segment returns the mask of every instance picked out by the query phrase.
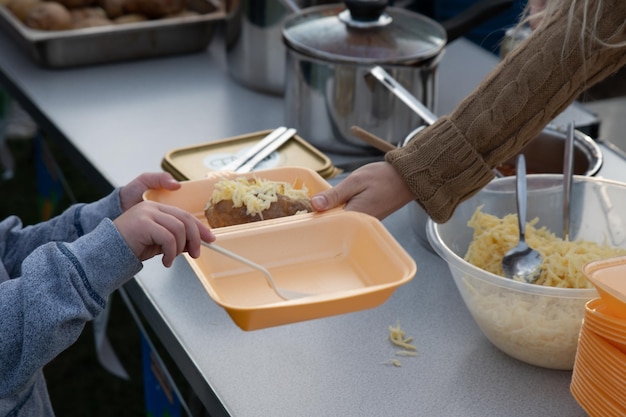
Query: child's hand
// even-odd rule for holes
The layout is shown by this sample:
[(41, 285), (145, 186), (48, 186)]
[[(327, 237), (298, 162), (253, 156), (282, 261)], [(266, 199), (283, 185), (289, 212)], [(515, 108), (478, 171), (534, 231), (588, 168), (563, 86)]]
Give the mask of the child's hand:
[(143, 193), (149, 189), (159, 189), (176, 190), (181, 187), (180, 183), (173, 178), (169, 173), (162, 172), (160, 173), (146, 173), (142, 174), (125, 186), (120, 191), (120, 197), (121, 207), (124, 212), (143, 200)]
[(211, 230), (190, 213), (176, 207), (148, 201), (144, 201), (133, 206), (115, 220), (114, 224), (133, 252), (141, 262), (163, 253), (163, 264), (167, 267), (171, 266), (176, 256), (185, 251), (195, 258), (200, 255), (201, 241), (211, 242), (216, 239)]

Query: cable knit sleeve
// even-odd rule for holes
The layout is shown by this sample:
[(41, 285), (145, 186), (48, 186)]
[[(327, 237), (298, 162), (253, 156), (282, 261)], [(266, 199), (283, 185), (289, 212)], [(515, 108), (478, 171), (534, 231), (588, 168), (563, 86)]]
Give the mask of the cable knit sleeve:
[[(403, 148), (389, 152), (386, 158), (400, 173), (417, 197), (417, 201), (436, 222), (447, 221), (459, 203), (475, 194), (493, 178), (492, 168), (516, 154), (586, 89), (610, 75), (626, 64), (626, 46), (611, 47), (602, 42), (586, 41), (582, 47), (578, 36), (581, 32), (584, 2), (577, 1), (572, 29), (567, 31), (567, 10), (563, 10), (529, 38), (525, 43), (509, 54), (453, 112), (422, 131), (412, 142)], [(603, 0), (599, 16), (598, 37), (613, 44), (626, 41), (626, 0)], [(591, 11), (597, 7), (599, 0), (590, 0)]]

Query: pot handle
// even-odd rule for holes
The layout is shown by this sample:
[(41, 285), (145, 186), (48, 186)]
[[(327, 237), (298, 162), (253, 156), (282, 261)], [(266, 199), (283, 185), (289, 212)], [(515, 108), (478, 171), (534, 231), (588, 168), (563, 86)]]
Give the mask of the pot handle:
[(515, 0), (480, 0), (463, 11), (456, 16), (441, 23), (447, 34), (447, 42), (451, 42), (469, 32), (473, 28), (507, 10), (513, 6)]

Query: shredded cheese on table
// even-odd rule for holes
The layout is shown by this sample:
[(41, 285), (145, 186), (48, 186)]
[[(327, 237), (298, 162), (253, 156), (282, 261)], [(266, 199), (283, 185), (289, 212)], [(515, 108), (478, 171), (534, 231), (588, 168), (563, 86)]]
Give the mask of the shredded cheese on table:
[(413, 351), (417, 350), (415, 345), (409, 343), (414, 339), (411, 337), (405, 337), (405, 331), (401, 329), (399, 323), (395, 326), (389, 326), (389, 338), (392, 343), (407, 350)]
[[(415, 345), (411, 344), (413, 337), (407, 337), (404, 330), (402, 330), (399, 323), (397, 323), (396, 326), (388, 326), (389, 334), (389, 339), (391, 343), (402, 348), (402, 350), (396, 352), (396, 356), (403, 356), (408, 357), (417, 356), (417, 349)], [(384, 363), (398, 367), (403, 366), (400, 360), (396, 358), (393, 358)]]
[(292, 184), (285, 182), (280, 182), (257, 178), (249, 179), (242, 177), (233, 179), (223, 179), (216, 183), (209, 203), (214, 205), (225, 200), (231, 200), (234, 207), (240, 207), (245, 206), (248, 215), (260, 214), (269, 208), (272, 203), (277, 201), (278, 193), (292, 199), (308, 199), (308, 189), (304, 186), (297, 190)]

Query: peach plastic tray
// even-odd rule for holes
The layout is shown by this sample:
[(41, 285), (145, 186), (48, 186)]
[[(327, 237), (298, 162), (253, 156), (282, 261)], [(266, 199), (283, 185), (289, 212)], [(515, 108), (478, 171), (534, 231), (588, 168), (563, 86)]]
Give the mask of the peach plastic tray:
[[(416, 273), (415, 262), (376, 218), (364, 214), (337, 209), (324, 213), (311, 213), (235, 226), (214, 229), (218, 244), (266, 267), (272, 274), (277, 285), (285, 289), (312, 294), (308, 297), (285, 301), (278, 297), (269, 286), (263, 275), (245, 265), (205, 248), (198, 260), (184, 255), (211, 298), (226, 310), (234, 322), (244, 330), (252, 330), (357, 311), (378, 306), (386, 301), (399, 286), (408, 282)], [(183, 182), (179, 191), (148, 191), (144, 198), (177, 206), (203, 217), (203, 211), (217, 177)], [(311, 195), (331, 186), (314, 171), (304, 168), (278, 168), (243, 175), (293, 183), (297, 187), (305, 184)]]
[(594, 261), (589, 263), (583, 267), (583, 272), (587, 278), (594, 286), (607, 307), (615, 317), (626, 319), (626, 256), (622, 256), (603, 260)]

